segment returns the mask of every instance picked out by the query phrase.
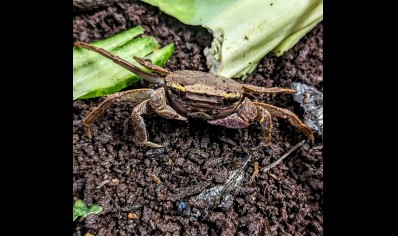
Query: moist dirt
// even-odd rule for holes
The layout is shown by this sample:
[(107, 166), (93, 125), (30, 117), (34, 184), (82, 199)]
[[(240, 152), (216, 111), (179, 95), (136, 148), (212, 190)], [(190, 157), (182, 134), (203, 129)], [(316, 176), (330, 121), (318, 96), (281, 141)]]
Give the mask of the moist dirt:
[[(323, 146), (322, 137), (315, 133), (315, 142), (312, 146), (307, 142), (287, 157), (282, 163), (265, 173), (262, 169), (277, 159), (306, 137), (285, 120), (275, 118), (271, 145), (255, 150), (249, 149), (259, 146), (261, 131), (256, 123), (245, 129), (229, 129), (208, 124), (203, 121), (194, 119), (187, 122), (165, 119), (156, 115), (145, 117), (149, 138), (153, 142), (163, 144), (165, 148), (153, 149), (139, 146), (134, 141), (130, 116), (133, 106), (128, 104), (114, 105), (93, 124), (93, 138), (89, 139), (83, 132), (82, 121), (86, 115), (101, 102), (103, 98), (73, 101), (73, 200), (82, 199), (89, 206), (97, 204), (103, 207), (102, 213), (89, 215), (85, 218), (76, 220), (73, 225), (73, 235), (268, 235), (268, 227), (274, 235), (323, 235)], [(172, 71), (185, 69), (208, 72), (203, 51), (212, 41), (212, 35), (204, 28), (186, 25), (163, 13), (157, 8), (138, 1), (125, 1), (85, 11), (81, 10), (73, 12), (73, 39), (86, 42), (96, 41), (138, 25), (145, 27), (145, 34), (154, 36), (162, 46), (175, 43), (175, 51), (165, 66)], [(279, 57), (269, 54), (261, 60), (256, 70), (244, 80), (237, 82), (266, 87), (290, 87), (292, 82), (300, 82), (314, 87), (323, 92), (323, 27), (322, 22), (288, 52)], [(289, 93), (275, 96), (257, 96), (258, 101), (289, 109), (302, 119), (304, 111)], [(239, 182), (212, 205), (202, 197), (204, 193), (215, 190), (229, 181), (230, 175), (242, 166), (249, 157)], [(250, 181), (257, 163), (259, 168), (258, 175)], [(141, 88), (139, 83), (126, 89)]]

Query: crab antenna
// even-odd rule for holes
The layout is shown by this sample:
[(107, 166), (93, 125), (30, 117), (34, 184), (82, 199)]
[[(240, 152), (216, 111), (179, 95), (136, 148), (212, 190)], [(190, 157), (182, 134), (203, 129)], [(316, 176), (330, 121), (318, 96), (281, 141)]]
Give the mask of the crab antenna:
[(155, 74), (148, 72), (144, 71), (138, 67), (129, 62), (125, 60), (124, 59), (112, 54), (106, 50), (92, 45), (87, 43), (76, 41), (75, 43), (74, 41), (74, 46), (79, 47), (85, 48), (85, 49), (93, 51), (100, 54), (105, 57), (111, 60), (115, 63), (130, 71), (151, 83), (156, 84), (160, 84), (160, 85), (164, 84), (164, 80), (159, 76)]

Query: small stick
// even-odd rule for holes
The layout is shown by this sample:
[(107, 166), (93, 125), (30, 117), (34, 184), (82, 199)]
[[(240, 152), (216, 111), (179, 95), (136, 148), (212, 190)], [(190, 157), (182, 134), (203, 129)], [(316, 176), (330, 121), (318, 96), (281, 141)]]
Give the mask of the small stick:
[(290, 150), (280, 157), (280, 158), (269, 165), (265, 167), (264, 167), (263, 171), (266, 172), (270, 171), (269, 170), (277, 165), (282, 162), (282, 160), (286, 158), (287, 156), (300, 147), (300, 146), (304, 144), (305, 140), (304, 140), (300, 142), (291, 148)]
[[(287, 152), (283, 155), (277, 160), (272, 163), (264, 168), (264, 172), (270, 171), (269, 170), (277, 165), (282, 162), (282, 160), (286, 158), (287, 156), (297, 149), (302, 145), (304, 144), (305, 140), (303, 140), (294, 146)], [(271, 228), (269, 222), (267, 218), (265, 218), (264, 226), (267, 231), (268, 235), (272, 236), (272, 233)]]

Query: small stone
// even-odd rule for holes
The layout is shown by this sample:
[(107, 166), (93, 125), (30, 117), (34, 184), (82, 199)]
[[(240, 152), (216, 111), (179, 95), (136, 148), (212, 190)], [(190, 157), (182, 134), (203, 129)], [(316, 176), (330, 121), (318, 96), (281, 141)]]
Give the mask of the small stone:
[(138, 219), (139, 218), (137, 214), (135, 213), (128, 213), (128, 218), (131, 219)]
[(119, 185), (119, 181), (120, 183), (119, 179), (115, 178), (111, 180), (109, 184), (111, 186), (115, 186)]

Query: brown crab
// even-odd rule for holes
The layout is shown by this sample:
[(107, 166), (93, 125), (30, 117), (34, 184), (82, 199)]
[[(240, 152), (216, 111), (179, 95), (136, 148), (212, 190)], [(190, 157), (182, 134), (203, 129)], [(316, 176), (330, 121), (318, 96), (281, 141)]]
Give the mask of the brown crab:
[(74, 45), (94, 51), (108, 58), (119, 65), (138, 75), (150, 83), (155, 84), (160, 88), (154, 89), (148, 88), (131, 90), (117, 93), (109, 96), (83, 120), (84, 129), (88, 137), (92, 138), (91, 125), (95, 119), (114, 103), (123, 102), (129, 102), (137, 104), (132, 111), (131, 116), (137, 142), (143, 145), (155, 148), (163, 147), (161, 145), (148, 141), (146, 128), (142, 115), (155, 113), (168, 119), (186, 120), (190, 117), (205, 119), (210, 124), (234, 128), (246, 128), (254, 121), (258, 121), (262, 129), (263, 143), (268, 143), (271, 139), (272, 117), (284, 118), (306, 135), (313, 144), (314, 138), (312, 131), (291, 111), (261, 102), (252, 102), (247, 96), (247, 92), (262, 94), (285, 93), (293, 94), (297, 91), (291, 89), (274, 87), (268, 88), (239, 83), (229, 78), (204, 72), (184, 70), (171, 72), (164, 68), (152, 64), (148, 61), (137, 57), (133, 57), (139, 64), (153, 71), (154, 73), (144, 71), (138, 67), (119, 57), (114, 55), (103, 49), (81, 42), (75, 42)]

